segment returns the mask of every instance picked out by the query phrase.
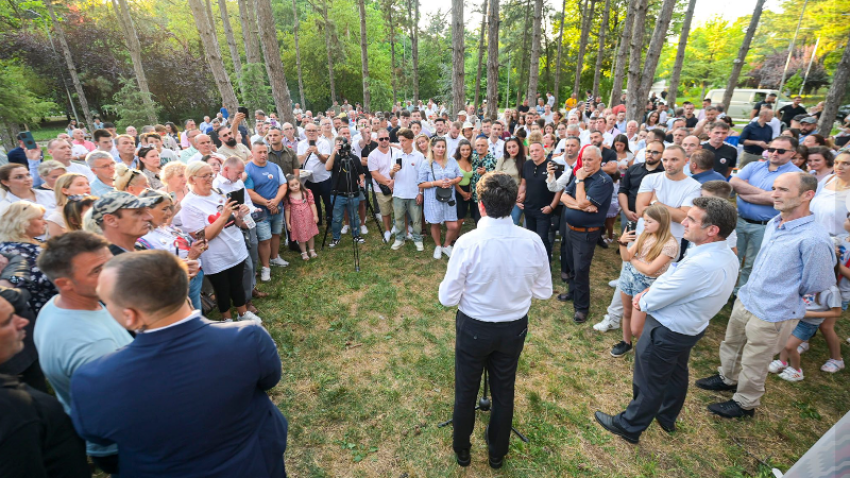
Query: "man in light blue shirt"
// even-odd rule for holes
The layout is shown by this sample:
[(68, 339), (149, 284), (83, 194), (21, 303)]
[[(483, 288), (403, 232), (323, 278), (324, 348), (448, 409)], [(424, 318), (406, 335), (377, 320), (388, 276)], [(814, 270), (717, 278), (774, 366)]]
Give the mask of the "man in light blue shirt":
[[(132, 337), (109, 313), (99, 300), (96, 290), (98, 278), (103, 265), (112, 257), (108, 242), (100, 236), (82, 231), (74, 231), (49, 239), (36, 264), (50, 279), (59, 291), (40, 311), (34, 330), (34, 340), (39, 353), (40, 365), (66, 412), (70, 414), (72, 400), (70, 387), (72, 376), (79, 367), (104, 355), (109, 354), (132, 342)], [(118, 470), (117, 445), (105, 446), (87, 442), (87, 453), (102, 470), (116, 477)]]
[(709, 405), (709, 411), (725, 418), (752, 416), (764, 392), (769, 363), (786, 343), (789, 336), (805, 312), (804, 295), (821, 292), (836, 284), (834, 268), (836, 262), (833, 243), (825, 228), (815, 221), (809, 206), (817, 188), (817, 179), (812, 175), (800, 172), (782, 174), (775, 180), (771, 194), (775, 208), (781, 214), (768, 221), (761, 249), (755, 261), (750, 279), (740, 290), (727, 326), (725, 338), (720, 347), (720, 361), (719, 374), (699, 380), (695, 384), (700, 388), (713, 391), (736, 391), (731, 400)]
[(114, 178), (116, 163), (109, 152), (96, 150), (86, 155), (86, 163), (96, 177), (92, 182), (90, 186), (92, 195), (100, 197), (109, 192), (114, 190)]
[(633, 302), (635, 309), (647, 313), (643, 340), (639, 341), (636, 355), (633, 382), (633, 399), (624, 412), (613, 417), (598, 410), (594, 417), (605, 429), (632, 443), (638, 443), (640, 435), (655, 419), (667, 433), (675, 431), (675, 423), (685, 401), (688, 385), (688, 361), (691, 350), (702, 337), (711, 319), (726, 303), (733, 289), (738, 271), (738, 263), (736, 257), (726, 244), (726, 238), (733, 232), (736, 221), (736, 210), (728, 201), (719, 198), (701, 197), (695, 199), (684, 220), (684, 237), (695, 246), (677, 266), (659, 277), (650, 288), (634, 297)]
[(776, 179), (784, 173), (802, 171), (789, 161), (795, 156), (798, 144), (794, 138), (783, 136), (773, 140), (768, 147), (769, 156), (767, 161), (750, 163), (735, 176), (731, 177), (730, 183), (738, 196), (738, 222), (736, 228), (738, 239), (737, 247), (739, 259), (742, 263), (741, 273), (735, 290), (735, 294), (747, 282), (762, 243), (766, 224), (776, 215), (771, 190)]

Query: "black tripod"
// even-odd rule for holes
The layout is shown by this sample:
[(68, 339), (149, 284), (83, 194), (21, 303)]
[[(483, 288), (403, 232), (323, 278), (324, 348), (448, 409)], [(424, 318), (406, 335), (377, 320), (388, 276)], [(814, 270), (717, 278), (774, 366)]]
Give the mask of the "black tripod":
[[(483, 394), (479, 399), (478, 404), (475, 408), (475, 410), (479, 410), (483, 412), (489, 412), (491, 408), (491, 401), (488, 396), (489, 384), (488, 372), (485, 366), (483, 374)], [(529, 443), (529, 439), (512, 426), (511, 429), (524, 443)], [(452, 418), (437, 425), (439, 429), (452, 424)]]
[[(357, 184), (359, 179), (356, 176), (352, 177), (353, 173), (353, 162), (360, 160), (351, 154), (343, 155), (339, 155), (335, 160), (340, 161), (338, 174), (333, 189), (331, 205), (332, 216), (335, 208), (335, 203), (338, 196), (343, 195), (350, 199), (359, 196), (361, 190), (358, 188), (353, 192), (341, 192), (339, 186), (344, 177), (346, 188), (343, 189), (352, 189), (350, 186)], [(367, 218), (370, 217), (374, 220), (378, 231), (382, 230), (379, 223), (378, 223), (373, 209), (368, 197), (369, 191), (367, 183), (365, 198), (367, 213)], [(360, 263), (359, 246), (358, 241), (352, 238), (353, 246), (353, 252), (355, 271), (360, 272)], [(332, 221), (327, 221), (322, 243), (322, 250), (324, 250), (328, 233), (332, 225)], [(358, 215), (357, 209), (352, 212), (349, 207), (349, 215)], [(353, 218), (349, 218), (352, 224), (354, 223)]]

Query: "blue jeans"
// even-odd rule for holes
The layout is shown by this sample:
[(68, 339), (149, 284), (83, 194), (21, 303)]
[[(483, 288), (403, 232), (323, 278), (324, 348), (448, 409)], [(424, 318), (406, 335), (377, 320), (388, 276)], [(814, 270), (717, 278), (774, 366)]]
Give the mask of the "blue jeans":
[(189, 292), (188, 296), (192, 304), (194, 309), (198, 310), (202, 310), (202, 306), (200, 297), (203, 283), (204, 273), (202, 268), (195, 277), (190, 280), (189, 285)]
[(756, 257), (760, 250), (766, 226), (757, 224), (748, 223), (739, 216), (736, 224), (738, 259), (743, 261), (738, 282), (733, 292), (737, 294), (738, 290), (746, 284), (753, 267)]
[(359, 220), (358, 209), (360, 201), (359, 195), (350, 198), (344, 195), (337, 195), (333, 197), (334, 205), (332, 219), (332, 234), (334, 240), (340, 240), (343, 217), (343, 211), (347, 209), (349, 215), (351, 232), (353, 237), (359, 236)]
[(512, 210), (511, 213), (511, 217), (515, 225), (521, 225), (521, 217), (523, 213), (523, 211), (519, 206), (515, 205)]

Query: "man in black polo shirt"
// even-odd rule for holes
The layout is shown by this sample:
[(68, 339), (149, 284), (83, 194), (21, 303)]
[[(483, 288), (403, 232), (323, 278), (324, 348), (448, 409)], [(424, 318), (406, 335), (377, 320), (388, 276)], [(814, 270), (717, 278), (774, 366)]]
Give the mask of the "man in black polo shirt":
[(569, 291), (565, 299), (572, 298), (575, 310), (574, 320), (577, 324), (586, 322), (590, 306), (589, 273), (596, 244), (601, 235), (605, 220), (612, 198), (614, 187), (611, 177), (601, 169), (602, 152), (592, 144), (584, 149), (581, 156), (582, 167), (576, 170), (573, 178), (561, 196), (561, 201), (565, 206), (563, 219), (567, 225), (565, 256), (561, 260), (567, 262), (569, 279)]
[(694, 114), (695, 106), (690, 101), (684, 101), (683, 104), (685, 124), (685, 128), (693, 129), (697, 124), (699, 120)]
[(547, 175), (548, 177), (546, 154), (542, 142), (532, 142), (529, 146), (530, 160), (525, 162), (521, 174), (522, 179), (519, 189), (519, 201), (522, 205), (526, 221), (526, 228), (536, 232), (542, 240), (547, 252), (547, 257), (551, 258), (552, 245), (549, 239), (549, 231), (551, 224), (551, 216), (560, 201), (561, 192), (553, 193), (547, 188)]
[(630, 166), (621, 180), (618, 191), (618, 199), (623, 213), (628, 221), (637, 222), (640, 218), (636, 212), (636, 200), (641, 183), (644, 177), (648, 175), (664, 172), (664, 168), (661, 162), (662, 155), (665, 149), (664, 144), (660, 141), (655, 140), (647, 143), (646, 150), (646, 161), (643, 163), (638, 163)]
[(777, 98), (777, 93), (770, 93), (764, 100), (756, 103), (751, 111), (750, 119), (755, 118), (761, 112), (762, 106), (767, 105), (774, 106)]
[(802, 97), (797, 95), (793, 100), (793, 103), (784, 106), (777, 111), (781, 114), (781, 122), (785, 124), (787, 128), (790, 127), (792, 118), (798, 115), (805, 115), (808, 111), (801, 105)]
[(602, 156), (601, 163), (601, 168), (605, 173), (612, 174), (616, 173), (617, 169), (617, 156), (616, 152), (609, 148), (605, 147), (604, 142), (604, 136), (602, 131), (598, 130), (592, 130), (590, 136), (591, 144), (599, 148)]
[(736, 148), (724, 142), (729, 134), (729, 125), (722, 121), (718, 121), (712, 124), (708, 141), (702, 143), (702, 149), (713, 152), (715, 157), (714, 170), (728, 179), (731, 169), (737, 165), (738, 152)]
[(753, 121), (745, 126), (739, 137), (739, 141), (743, 146), (744, 151), (741, 157), (740, 164), (741, 168), (745, 167), (748, 163), (763, 160), (762, 154), (765, 149), (773, 138), (773, 130), (769, 123), (773, 117), (773, 111), (768, 109), (763, 109), (759, 114), (757, 121)]

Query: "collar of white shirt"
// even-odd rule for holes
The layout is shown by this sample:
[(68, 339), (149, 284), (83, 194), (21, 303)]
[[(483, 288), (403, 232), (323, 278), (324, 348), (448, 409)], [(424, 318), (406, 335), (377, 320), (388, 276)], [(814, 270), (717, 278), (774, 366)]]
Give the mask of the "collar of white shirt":
[(201, 310), (193, 310), (193, 312), (186, 318), (166, 326), (159, 328), (147, 330), (146, 329), (143, 333), (147, 334), (154, 333), (185, 323), (193, 319), (201, 316)]

